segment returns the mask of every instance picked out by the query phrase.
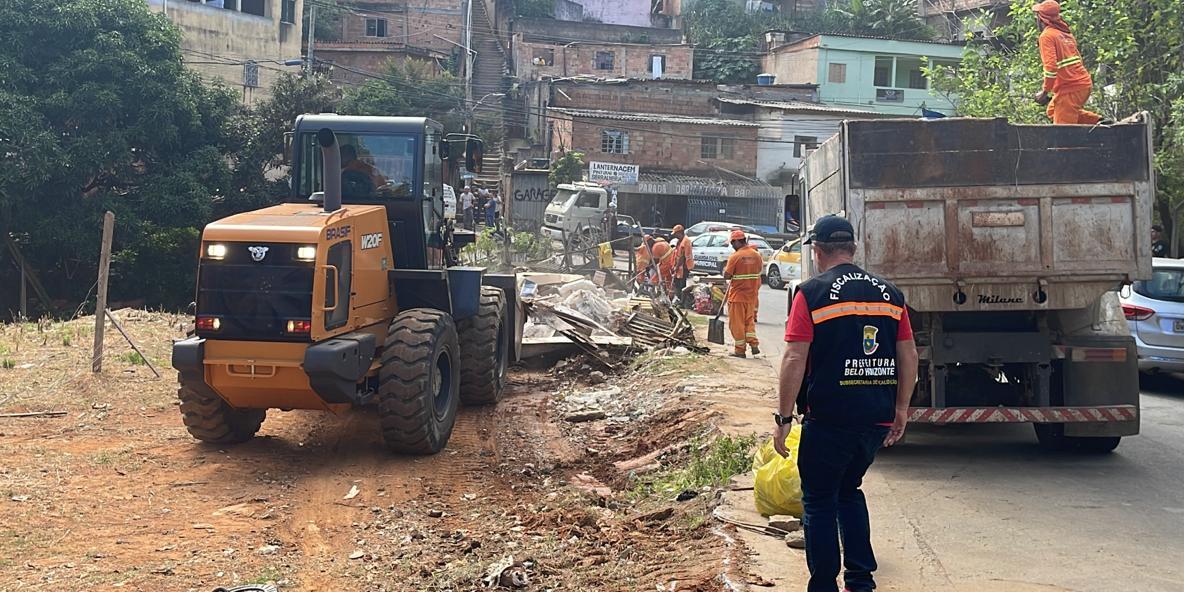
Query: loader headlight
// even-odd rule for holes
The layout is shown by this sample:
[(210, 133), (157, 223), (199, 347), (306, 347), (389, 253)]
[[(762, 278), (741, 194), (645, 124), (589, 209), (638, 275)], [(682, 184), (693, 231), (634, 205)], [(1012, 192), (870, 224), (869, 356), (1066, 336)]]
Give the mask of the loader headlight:
[(313, 261), (316, 257), (316, 246), (302, 246), (297, 248), (296, 255), (297, 259), (303, 261)]
[(224, 259), (227, 253), (227, 247), (223, 244), (209, 244), (206, 249), (206, 253), (208, 258), (221, 260)]

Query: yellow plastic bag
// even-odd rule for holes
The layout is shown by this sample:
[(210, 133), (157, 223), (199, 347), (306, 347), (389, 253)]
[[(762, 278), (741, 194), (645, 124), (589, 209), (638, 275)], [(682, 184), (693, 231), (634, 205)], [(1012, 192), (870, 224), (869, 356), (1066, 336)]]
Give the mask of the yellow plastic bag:
[(772, 438), (765, 442), (754, 456), (753, 463), (755, 475), (754, 496), (756, 508), (762, 516), (785, 515), (802, 516), (803, 511), (801, 503), (801, 483), (797, 465), (797, 456), (801, 431), (801, 425), (794, 425), (784, 441), (791, 454), (787, 459), (782, 457), (774, 450)]
[(606, 242), (598, 244), (598, 261), (600, 269), (613, 269), (614, 267), (613, 248), (611, 243)]

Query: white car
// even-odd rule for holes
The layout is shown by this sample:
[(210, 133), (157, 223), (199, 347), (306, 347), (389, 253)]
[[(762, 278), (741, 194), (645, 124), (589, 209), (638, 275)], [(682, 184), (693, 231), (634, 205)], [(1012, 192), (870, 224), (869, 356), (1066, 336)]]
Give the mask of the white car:
[(768, 259), (765, 268), (766, 281), (771, 288), (778, 289), (788, 286), (790, 282), (801, 279), (801, 271), (802, 239), (798, 238), (782, 246), (773, 257)]
[(1157, 258), (1153, 260), (1153, 276), (1150, 280), (1138, 281), (1122, 290), (1121, 297), (1123, 311), (1137, 344), (1139, 370), (1146, 372), (1184, 372), (1184, 260)]
[[(734, 251), (729, 242), (730, 231), (706, 232), (693, 238), (691, 243), (696, 272), (715, 273), (722, 273), (725, 264)], [(753, 234), (746, 234), (749, 242), (755, 245), (766, 262), (773, 256), (775, 252), (763, 237)]]

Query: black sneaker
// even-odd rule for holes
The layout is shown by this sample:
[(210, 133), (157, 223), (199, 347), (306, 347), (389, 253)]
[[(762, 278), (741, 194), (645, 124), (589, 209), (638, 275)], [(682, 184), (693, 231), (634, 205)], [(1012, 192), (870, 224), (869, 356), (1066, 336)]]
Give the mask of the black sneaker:
[(743, 358), (747, 358), (746, 353), (742, 352), (732, 352), (731, 355), (732, 357)]
[(751, 346), (751, 352), (753, 356), (759, 355), (761, 353), (759, 348), (756, 346)]

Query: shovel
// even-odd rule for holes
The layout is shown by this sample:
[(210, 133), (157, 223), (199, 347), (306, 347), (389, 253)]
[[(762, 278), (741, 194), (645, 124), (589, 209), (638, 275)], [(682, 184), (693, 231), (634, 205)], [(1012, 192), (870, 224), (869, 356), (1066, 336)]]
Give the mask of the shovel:
[(724, 322), (719, 319), (726, 305), (726, 299), (727, 295), (725, 290), (724, 297), (720, 304), (720, 309), (715, 317), (709, 321), (708, 342), (725, 345), (725, 329)]

